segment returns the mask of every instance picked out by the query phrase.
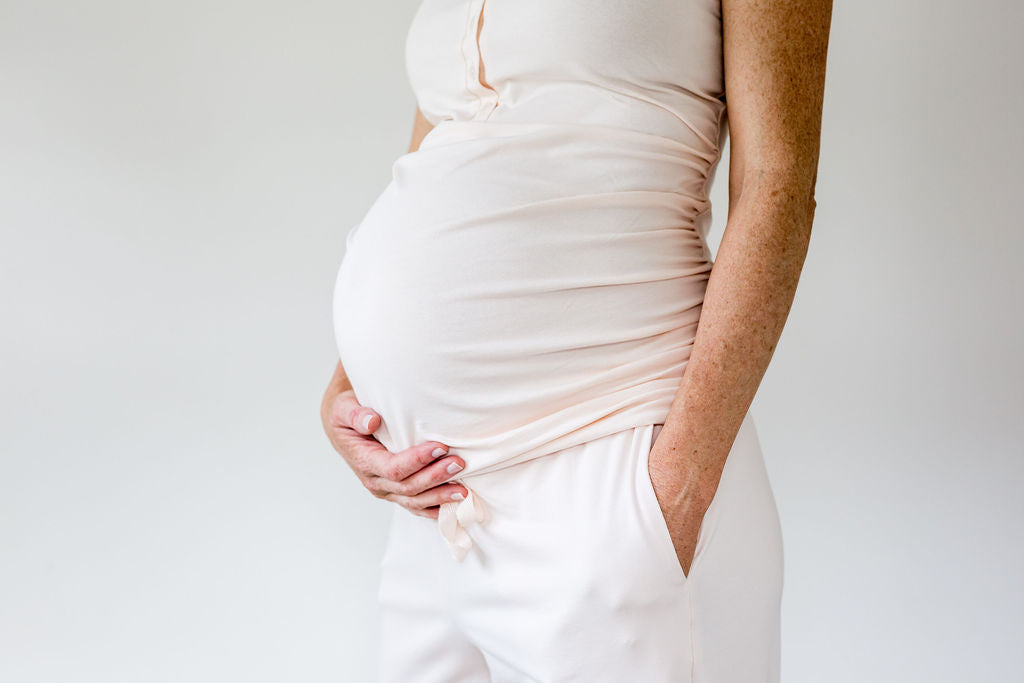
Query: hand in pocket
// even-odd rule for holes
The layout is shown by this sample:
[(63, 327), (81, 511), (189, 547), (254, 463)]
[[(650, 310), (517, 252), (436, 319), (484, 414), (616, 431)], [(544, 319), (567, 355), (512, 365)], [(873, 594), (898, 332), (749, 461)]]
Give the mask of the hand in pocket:
[(709, 476), (698, 474), (693, 467), (673, 456), (671, 452), (659, 447), (656, 439), (648, 458), (648, 473), (684, 574), (689, 576), (704, 518), (716, 493), (721, 476), (720, 471), (712, 482)]

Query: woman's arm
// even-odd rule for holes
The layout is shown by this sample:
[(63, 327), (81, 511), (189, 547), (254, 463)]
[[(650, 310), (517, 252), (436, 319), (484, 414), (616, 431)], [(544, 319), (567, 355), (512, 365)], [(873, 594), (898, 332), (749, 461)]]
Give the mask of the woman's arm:
[(416, 151), (419, 147), (422, 140), (430, 130), (434, 127), (424, 116), (419, 107), (416, 108), (412, 137), (409, 149), (409, 153)]
[(831, 18), (831, 0), (722, 0), (724, 65), (731, 143), (729, 216), (709, 282), (691, 355), (665, 424), (650, 455), (651, 476), (685, 572), (689, 571), (701, 521), (716, 491), (726, 459), (776, 347), (791, 306), (808, 247), (815, 206), (815, 191), (828, 37)]

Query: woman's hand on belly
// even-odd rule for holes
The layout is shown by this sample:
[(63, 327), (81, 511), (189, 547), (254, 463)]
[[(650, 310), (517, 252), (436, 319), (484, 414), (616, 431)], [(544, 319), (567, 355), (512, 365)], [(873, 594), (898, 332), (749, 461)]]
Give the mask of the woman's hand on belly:
[(468, 492), (463, 485), (447, 482), (466, 466), (464, 460), (457, 456), (447, 456), (448, 446), (435, 441), (428, 441), (395, 453), (388, 451), (372, 435), (383, 421), (373, 409), (360, 405), (351, 389), (334, 391), (337, 383), (333, 383), (325, 395), (321, 410), (321, 416), (326, 434), (337, 452), (343, 457), (362, 483), (375, 497), (397, 503), (417, 515), (437, 519), (441, 503), (464, 499)]

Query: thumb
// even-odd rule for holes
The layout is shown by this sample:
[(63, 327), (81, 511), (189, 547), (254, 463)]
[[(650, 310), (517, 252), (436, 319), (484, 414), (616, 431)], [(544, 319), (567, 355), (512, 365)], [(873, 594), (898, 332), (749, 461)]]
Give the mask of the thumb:
[(373, 433), (380, 426), (382, 419), (378, 413), (371, 408), (360, 404), (351, 389), (340, 394), (335, 398), (331, 407), (331, 421), (337, 427), (351, 428), (360, 433), (368, 435)]

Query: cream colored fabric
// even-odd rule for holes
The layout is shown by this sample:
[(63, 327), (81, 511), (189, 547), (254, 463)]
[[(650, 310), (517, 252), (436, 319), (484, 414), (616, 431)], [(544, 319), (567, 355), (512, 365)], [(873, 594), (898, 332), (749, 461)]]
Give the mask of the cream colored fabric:
[(711, 216), (708, 192), (726, 135), (719, 3), (712, 0), (423, 0), (408, 33), (405, 63), (419, 106), (434, 126), (416, 151), (396, 159), (390, 182), (350, 233), (335, 287), (334, 318), (338, 349), (358, 399), (384, 417), (376, 437), (393, 452), (433, 439), (447, 444), (468, 463), (459, 478), (471, 493), (464, 501), (442, 505), (437, 523), (397, 508), (382, 569), (381, 681), (524, 683), (532, 681), (778, 683), (782, 551), (778, 520), (752, 421), (748, 415), (730, 453), (716, 497), (703, 521), (690, 577), (683, 575), (646, 468), (656, 426), (665, 422), (691, 352), (712, 263), (705, 239)]
[(648, 473), (648, 457), (654, 438), (652, 425), (632, 428), (503, 470), (467, 477), (467, 482), (492, 513), (486, 524), (467, 527), (475, 543), (458, 563), (430, 520), (396, 507), (381, 566), (378, 683), (775, 683), (780, 680), (780, 604), (783, 578), (781, 530), (753, 419), (747, 415), (728, 456), (718, 488), (698, 533), (696, 552), (688, 576), (683, 573)]
[(472, 489), (468, 489), (469, 493), (464, 500), (457, 502), (452, 502), (441, 504), (439, 512), (439, 526), (442, 535), (445, 539), (454, 558), (461, 562), (465, 557), (472, 545), (472, 539), (467, 530), (470, 526), (486, 521), (486, 509), (484, 505)]
[[(376, 436), (392, 452), (429, 440), (445, 442), (468, 462), (463, 476), (493, 471), (635, 426), (664, 422), (689, 356), (712, 263), (705, 239), (711, 213), (707, 194), (726, 134), (719, 3), (708, 0), (599, 0), (584, 3), (543, 0), (423, 0), (409, 28), (405, 56), (410, 81), (423, 114), (435, 125), (416, 150), (394, 161), (392, 179), (351, 233), (335, 285), (334, 318), (339, 354), (359, 400), (384, 417)], [(454, 506), (445, 510), (443, 531), (457, 556), (467, 542)]]
[[(393, 178), (348, 237), (346, 254), (338, 273), (333, 306), (339, 354), (359, 399), (385, 418), (377, 437), (392, 451), (436, 438), (467, 459), (466, 475), (513, 464), (632, 426), (663, 422), (689, 356), (711, 263), (703, 234), (710, 216), (707, 191), (724, 137), (719, 7), (717, 2), (490, 0), (424, 0), (411, 23), (406, 49), (409, 77), (422, 111), (436, 125), (417, 150), (394, 161)], [(483, 64), (486, 85), (473, 77)]]

